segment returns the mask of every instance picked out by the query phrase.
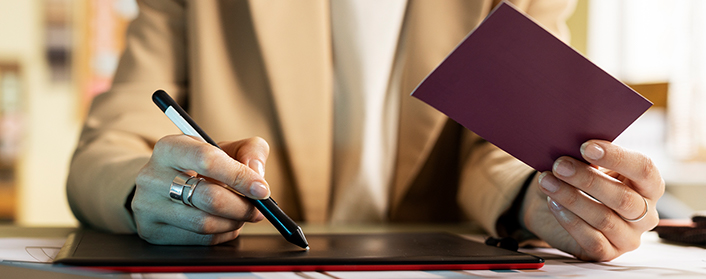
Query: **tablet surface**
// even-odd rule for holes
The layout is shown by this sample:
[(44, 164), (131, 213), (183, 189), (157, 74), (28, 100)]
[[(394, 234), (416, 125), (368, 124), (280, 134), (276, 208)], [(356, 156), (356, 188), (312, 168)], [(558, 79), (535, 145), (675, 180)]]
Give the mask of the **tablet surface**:
[(214, 246), (168, 246), (152, 245), (135, 235), (122, 235), (105, 233), (89, 230), (82, 230), (70, 236), (53, 263), (59, 264), (89, 266), (131, 272), (216, 272), (239, 271), (299, 271), (408, 270), (495, 269), (533, 269), (542, 267), (545, 260), (534, 256), (490, 246), (447, 233), (386, 233), (364, 234), (332, 234), (306, 235), (311, 249), (307, 251), (289, 243), (279, 235), (243, 235), (232, 241)]

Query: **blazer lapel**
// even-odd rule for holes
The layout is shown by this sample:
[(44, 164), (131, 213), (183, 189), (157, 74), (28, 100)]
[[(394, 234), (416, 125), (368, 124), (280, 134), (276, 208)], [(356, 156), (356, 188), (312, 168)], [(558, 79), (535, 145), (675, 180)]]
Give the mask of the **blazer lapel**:
[(430, 106), (415, 98), (409, 96), (414, 89), (455, 47), (485, 16), (491, 8), (491, 0), (477, 1), (454, 0), (441, 2), (420, 0), (409, 0), (402, 34), (400, 41), (395, 67), (401, 67), (400, 84), (401, 104), (396, 172), (391, 195), (393, 211), (397, 207), (429, 155), (445, 123), (448, 118)]
[(275, 109), (280, 126), (282, 142), (285, 153), (285, 159), (291, 166), (306, 222), (316, 223), (325, 221), (329, 210), (331, 161), (332, 157), (332, 95), (333, 82), (332, 69), (329, 6), (328, 1), (249, 1), (258, 40), (261, 46), (262, 54), (271, 87)]

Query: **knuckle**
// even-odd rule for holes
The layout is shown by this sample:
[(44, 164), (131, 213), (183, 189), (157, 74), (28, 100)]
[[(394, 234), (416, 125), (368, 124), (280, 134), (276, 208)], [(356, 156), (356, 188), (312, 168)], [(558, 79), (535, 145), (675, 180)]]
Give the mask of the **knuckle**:
[(196, 169), (197, 173), (203, 173), (208, 170), (212, 169), (216, 164), (216, 158), (217, 154), (214, 153), (216, 149), (209, 146), (204, 145), (200, 145), (193, 150), (193, 156)]
[[(626, 187), (619, 196), (620, 198), (618, 206), (618, 210), (619, 210), (623, 212), (632, 212), (634, 208), (635, 210), (637, 206), (635, 202), (635, 198), (633, 196)], [(641, 213), (643, 209), (640, 209)]]
[(185, 227), (192, 231), (197, 232), (201, 232), (203, 226), (200, 221), (200, 220), (201, 219), (194, 216), (190, 216), (192, 217), (188, 217), (188, 219), (184, 220), (184, 221), (187, 226)]
[(142, 168), (139, 172), (135, 180), (136, 187), (142, 187), (142, 185), (146, 185), (151, 180), (147, 177), (149, 176), (148, 171), (144, 168)]
[(155, 144), (153, 148), (153, 152), (156, 153), (169, 152), (173, 147), (176, 143), (177, 138), (179, 137), (176, 135), (169, 135), (159, 139)]
[(583, 188), (584, 190), (589, 191), (589, 189), (596, 188), (597, 186), (598, 180), (596, 179), (596, 175), (592, 172), (590, 172), (589, 175), (586, 176), (587, 181), (584, 183)]
[(145, 188), (149, 185), (157, 183), (160, 183), (159, 178), (157, 174), (159, 173), (158, 168), (151, 164), (154, 162), (150, 159), (147, 164), (140, 169), (135, 179), (135, 184), (139, 190), (139, 188)]
[(578, 191), (572, 189), (572, 191), (566, 191), (568, 192), (565, 199), (562, 204), (566, 207), (571, 207), (577, 204), (579, 199), (579, 195)]
[(216, 211), (224, 205), (220, 200), (215, 192), (215, 187), (200, 187), (196, 189), (200, 192), (198, 196), (204, 203), (198, 207), (202, 207), (207, 211), (212, 212)]
[(217, 220), (214, 219), (216, 218), (206, 217), (199, 221), (199, 233), (207, 234), (211, 234), (216, 232), (218, 228)]
[(136, 218), (141, 217), (146, 213), (150, 213), (150, 208), (152, 205), (145, 197), (144, 199), (143, 193), (140, 188), (136, 188), (135, 194), (130, 204), (130, 206), (133, 212), (133, 214)]
[(200, 214), (197, 214), (197, 215), (190, 217), (188, 221), (186, 221), (190, 224), (189, 227), (195, 232), (201, 234), (207, 233), (213, 229), (212, 219), (207, 216), (204, 216)]
[(146, 212), (145, 206), (147, 204), (143, 202), (142, 201), (138, 196), (137, 193), (130, 204), (134, 216), (141, 216), (143, 212)]
[(240, 192), (245, 189), (244, 180), (246, 179), (244, 173), (245, 171), (249, 171), (249, 169), (240, 164), (236, 164), (238, 165), (235, 165), (235, 170), (231, 178), (228, 182), (227, 185), (228, 185)]
[(606, 244), (601, 241), (596, 240), (593, 240), (589, 241), (585, 244), (584, 249), (591, 258), (598, 261), (602, 261), (608, 258), (609, 249), (607, 248), (607, 244)]
[(170, 137), (167, 136), (167, 137), (160, 138), (155, 144), (153, 148), (153, 152), (156, 153), (160, 152), (166, 148), (166, 146), (170, 145), (168, 143), (166, 143), (170, 141)]
[(642, 166), (638, 175), (642, 177), (643, 178), (649, 178), (654, 176), (657, 169), (652, 159), (648, 157), (644, 156)]
[(137, 226), (137, 232), (140, 238), (141, 238), (150, 243), (155, 244), (160, 244), (157, 242), (159, 242), (157, 238), (154, 236), (159, 235), (154, 233), (154, 230), (146, 229), (141, 226)]
[(616, 223), (612, 217), (607, 217), (611, 215), (607, 215), (607, 216), (601, 219), (598, 223), (595, 228), (600, 231), (603, 232), (607, 232), (615, 230), (616, 226)]
[(223, 212), (229, 205), (228, 200), (219, 195), (211, 195), (209, 198), (209, 206), (210, 212)]

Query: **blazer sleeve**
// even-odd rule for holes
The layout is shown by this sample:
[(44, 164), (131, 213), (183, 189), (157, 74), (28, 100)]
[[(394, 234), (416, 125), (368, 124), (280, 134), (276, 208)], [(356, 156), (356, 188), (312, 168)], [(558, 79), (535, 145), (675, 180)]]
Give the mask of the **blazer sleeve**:
[(178, 100), (183, 98), (186, 84), (186, 66), (185, 17), (184, 4), (176, 1), (155, 0), (138, 2), (140, 13), (127, 29), (126, 49), (121, 58), (111, 89), (94, 99), (81, 133), (77, 147), (71, 161), (67, 185), (67, 196), (73, 213), (82, 224), (113, 232), (134, 232), (136, 229), (132, 215), (126, 206), (127, 198), (134, 189), (137, 174), (150, 158), (152, 148), (158, 139), (168, 134), (175, 134), (179, 132), (151, 101), (151, 94), (157, 89), (164, 89)]
[[(525, 164), (470, 131), (465, 130), (463, 137), (460, 157), (461, 167), (461, 173), (459, 191), (457, 196), (458, 202), (466, 215), (480, 224), (491, 235), (498, 236), (497, 225), (498, 219), (509, 210), (525, 182), (534, 170)], [(511, 0), (516, 6), (530, 15), (541, 25), (563, 41), (568, 42), (569, 34), (565, 22), (575, 7), (575, 1), (569, 0), (545, 0), (541, 1)]]

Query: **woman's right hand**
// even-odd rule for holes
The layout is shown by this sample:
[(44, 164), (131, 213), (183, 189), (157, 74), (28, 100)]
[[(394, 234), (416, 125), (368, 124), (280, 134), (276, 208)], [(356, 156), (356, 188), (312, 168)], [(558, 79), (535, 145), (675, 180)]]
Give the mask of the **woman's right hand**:
[[(219, 143), (223, 150), (185, 134), (162, 137), (156, 144), (150, 160), (141, 170), (136, 179), (136, 191), (131, 205), (139, 236), (152, 244), (198, 245), (213, 245), (236, 239), (244, 222), (258, 222), (265, 217), (246, 199), (235, 192), (254, 199), (268, 198), (270, 194), (268, 185), (264, 178), (264, 166), (269, 153), (269, 146), (265, 140), (257, 137), (239, 141)], [(193, 189), (192, 200), (194, 207), (172, 201), (169, 195), (172, 182), (179, 173), (205, 178)]]

